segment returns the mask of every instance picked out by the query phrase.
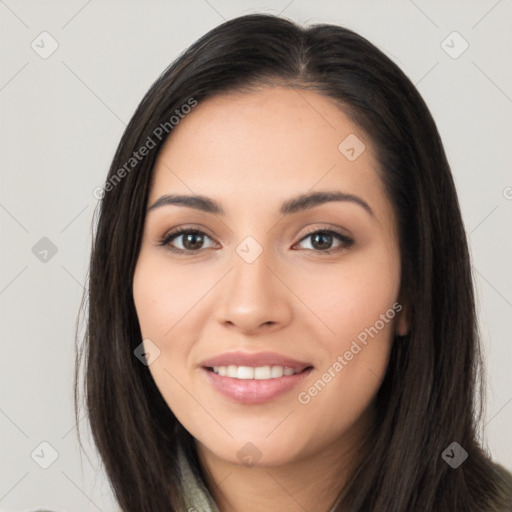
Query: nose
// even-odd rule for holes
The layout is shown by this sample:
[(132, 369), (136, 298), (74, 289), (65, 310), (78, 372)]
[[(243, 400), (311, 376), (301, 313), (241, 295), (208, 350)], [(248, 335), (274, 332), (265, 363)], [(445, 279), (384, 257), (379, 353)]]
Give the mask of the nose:
[(263, 332), (268, 333), (282, 328), (289, 324), (292, 318), (291, 292), (283, 282), (283, 276), (279, 276), (279, 272), (268, 255), (268, 251), (264, 250), (255, 261), (248, 263), (234, 251), (232, 261), (233, 267), (224, 280), (223, 286), (219, 290), (219, 298), (216, 309), (216, 318), (223, 326), (247, 335)]

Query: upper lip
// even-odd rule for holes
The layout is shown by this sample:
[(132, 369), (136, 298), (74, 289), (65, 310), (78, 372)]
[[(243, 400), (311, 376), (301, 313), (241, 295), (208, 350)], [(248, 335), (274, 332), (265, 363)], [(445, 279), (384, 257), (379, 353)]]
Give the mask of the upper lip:
[(255, 367), (268, 366), (279, 366), (291, 368), (297, 371), (301, 371), (311, 366), (311, 363), (296, 360), (284, 355), (273, 352), (265, 352), (251, 353), (237, 351), (239, 352), (230, 352), (218, 355), (201, 362), (200, 366), (210, 368), (229, 365)]

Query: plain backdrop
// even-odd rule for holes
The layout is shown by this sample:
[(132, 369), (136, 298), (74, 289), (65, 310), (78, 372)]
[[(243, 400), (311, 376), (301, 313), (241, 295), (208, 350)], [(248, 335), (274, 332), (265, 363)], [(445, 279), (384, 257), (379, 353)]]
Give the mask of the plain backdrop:
[(236, 1), (218, 0), (162, 1), (47, 1), (0, 0), (1, 38), (0, 89), (1, 128), (0, 140), (2, 256), (0, 270), (1, 333), (0, 458), (0, 511), (22, 511), (45, 507), (60, 511), (115, 511), (115, 503), (90, 438), (85, 418), (80, 421), (88, 455), (80, 455), (73, 415), (72, 382), (75, 352), (74, 329), (88, 264), (92, 220), (97, 201), (92, 190), (102, 184), (122, 133), (140, 100), (158, 75), (191, 43), (222, 21), (251, 12), (279, 13), (304, 24), (325, 22), (343, 25), (363, 35), (390, 56), (416, 84), (432, 112), (445, 145), (457, 188), (471, 248), (483, 347), (488, 377), (484, 444), (498, 461), (512, 471), (512, 444), (508, 433), (512, 424), (512, 396), (510, 320), (512, 311), (511, 244), (512, 208), (512, 4), (511, 0), (449, 1), (442, 0), (344, 1), (322, 0)]

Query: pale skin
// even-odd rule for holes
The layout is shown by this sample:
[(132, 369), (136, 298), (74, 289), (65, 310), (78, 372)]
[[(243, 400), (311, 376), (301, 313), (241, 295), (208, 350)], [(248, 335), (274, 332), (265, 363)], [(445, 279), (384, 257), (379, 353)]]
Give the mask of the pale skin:
[[(219, 203), (226, 213), (214, 214), (179, 205), (164, 205), (147, 212), (141, 249), (134, 276), (133, 294), (142, 334), (159, 348), (160, 356), (148, 367), (164, 399), (182, 424), (197, 439), (197, 449), (213, 495), (221, 512), (328, 510), (344, 484), (350, 451), (355, 450), (373, 418), (371, 403), (384, 377), (394, 334), (404, 335), (408, 329), (407, 310), (400, 297), (401, 266), (395, 213), (377, 173), (377, 165), (370, 139), (328, 98), (311, 91), (279, 87), (264, 87), (252, 93), (219, 95), (200, 103), (173, 131), (157, 159), (147, 208), (165, 194), (204, 195)], [(233, 350), (252, 352), (271, 351), (311, 363), (313, 370), (297, 388), (262, 404), (240, 404), (224, 396), (211, 386), (199, 364), (206, 359)], [(298, 395), (312, 387), (365, 328), (373, 326), (397, 301), (403, 308), (306, 404), (299, 402)], [(339, 191), (359, 197), (371, 208), (373, 215), (355, 201), (330, 201), (286, 215), (279, 213), (282, 203), (299, 195), (319, 191)], [(349, 134), (355, 134), (367, 148), (352, 162), (337, 148)], [(176, 227), (193, 228), (206, 234), (198, 242), (187, 243), (187, 235), (179, 235), (165, 247), (157, 243)], [(259, 244), (263, 252), (250, 264), (235, 251), (249, 235)], [(255, 466), (245, 466), (237, 454), (249, 442), (257, 447), (260, 458)], [(335, 237), (317, 242), (310, 233), (335, 229), (355, 241), (351, 247)], [(172, 253), (168, 246), (188, 250), (186, 254)]]

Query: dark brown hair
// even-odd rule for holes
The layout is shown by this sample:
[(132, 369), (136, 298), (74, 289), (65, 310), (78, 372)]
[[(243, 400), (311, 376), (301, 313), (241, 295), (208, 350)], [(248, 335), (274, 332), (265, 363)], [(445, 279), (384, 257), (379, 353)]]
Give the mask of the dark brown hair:
[[(162, 73), (139, 104), (119, 143), (106, 182), (111, 181), (155, 131), (192, 98), (199, 102), (221, 92), (244, 91), (265, 84), (311, 89), (332, 99), (370, 138), (379, 162), (382, 182), (397, 214), (402, 267), (402, 296), (410, 311), (411, 327), (407, 337), (394, 340), (387, 372), (375, 399), (377, 418), (374, 430), (358, 455), (357, 466), (343, 492), (343, 500), (336, 509), (362, 512), (483, 511), (509, 508), (501, 494), (497, 467), (479, 445), (477, 429), (482, 413), (483, 394), (481, 363), (468, 247), (453, 179), (435, 123), (421, 96), (403, 72), (387, 57), (363, 37), (341, 26), (321, 25), (303, 28), (283, 18), (267, 15), (247, 15), (227, 21), (198, 40)], [(80, 369), (84, 363), (84, 392), (91, 430), (116, 497), (125, 512), (181, 510), (176, 460), (177, 442), (187, 446), (187, 455), (199, 478), (203, 478), (192, 436), (181, 426), (159, 392), (147, 368), (133, 354), (142, 339), (132, 293), (132, 282), (141, 242), (152, 171), (166, 134), (147, 155), (105, 191), (100, 203), (88, 277), (88, 319), (84, 342), (78, 353), (75, 380), (76, 415), (78, 420)], [(453, 441), (461, 445), (470, 457), (455, 470), (440, 455)]]

